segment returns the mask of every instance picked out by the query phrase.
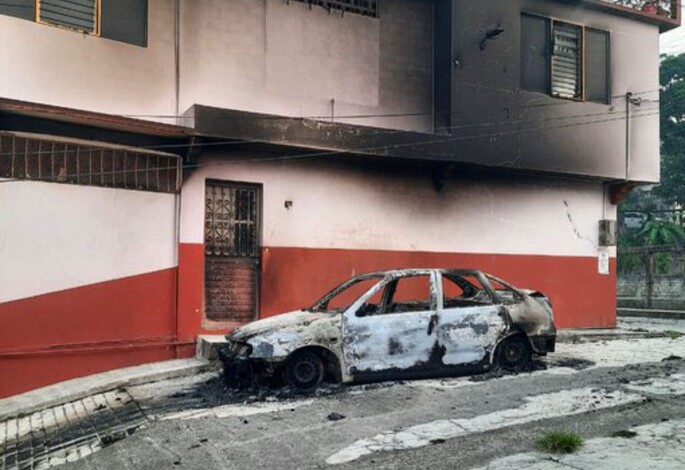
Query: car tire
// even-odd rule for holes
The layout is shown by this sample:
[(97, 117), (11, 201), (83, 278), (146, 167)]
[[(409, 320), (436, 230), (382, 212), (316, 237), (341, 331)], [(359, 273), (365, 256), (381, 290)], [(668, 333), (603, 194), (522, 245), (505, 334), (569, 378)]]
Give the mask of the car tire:
[(285, 369), (285, 381), (292, 389), (300, 393), (310, 393), (316, 390), (323, 380), (325, 371), (324, 364), (320, 356), (311, 351), (301, 351), (293, 354), (287, 362)]
[(532, 357), (532, 349), (528, 340), (522, 333), (507, 337), (497, 346), (496, 361), (499, 366), (506, 370), (513, 371), (519, 371), (531, 361)]

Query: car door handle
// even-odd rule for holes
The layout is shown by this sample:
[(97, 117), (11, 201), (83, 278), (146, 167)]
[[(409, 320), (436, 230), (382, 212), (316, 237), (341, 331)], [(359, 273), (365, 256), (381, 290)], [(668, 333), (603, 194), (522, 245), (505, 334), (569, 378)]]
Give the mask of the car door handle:
[(428, 326), (428, 330), (427, 332), (428, 336), (432, 335), (432, 334), (436, 327), (438, 323), (438, 316), (439, 315), (435, 314), (431, 316), (430, 321)]

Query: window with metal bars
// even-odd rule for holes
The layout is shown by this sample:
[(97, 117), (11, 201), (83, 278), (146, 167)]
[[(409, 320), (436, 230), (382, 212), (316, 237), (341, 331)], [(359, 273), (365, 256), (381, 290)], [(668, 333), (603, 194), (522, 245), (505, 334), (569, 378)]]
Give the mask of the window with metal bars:
[(0, 133), (0, 179), (30, 180), (157, 192), (176, 193), (180, 190), (181, 170), (181, 160), (178, 156), (134, 149), (59, 140), (7, 133)]
[(529, 91), (548, 93), (555, 97), (576, 100), (584, 100), (608, 104), (610, 100), (610, 36), (608, 32), (534, 15), (523, 14), (521, 20), (521, 89)]
[(379, 0), (292, 0), (308, 4), (311, 6), (318, 6), (329, 10), (338, 10), (366, 16), (377, 17), (378, 15), (378, 4)]
[(216, 256), (239, 257), (255, 257), (259, 256), (259, 190), (256, 186), (213, 181), (209, 181), (206, 188), (205, 227), (205, 249), (207, 255)]

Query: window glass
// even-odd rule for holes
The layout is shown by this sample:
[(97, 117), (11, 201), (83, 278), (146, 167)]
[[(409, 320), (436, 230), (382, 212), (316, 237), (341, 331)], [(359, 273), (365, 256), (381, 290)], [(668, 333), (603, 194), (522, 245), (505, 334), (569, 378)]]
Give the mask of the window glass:
[(551, 83), (552, 95), (563, 98), (578, 99), (583, 98), (582, 81), (582, 28), (578, 26), (556, 21), (553, 24), (553, 39), (551, 73)]
[(549, 57), (549, 20), (545, 18), (528, 15), (522, 15), (521, 22), (521, 85), (523, 90), (545, 93), (549, 93), (549, 72), (550, 68)]
[(12, 16), (29, 20), (35, 21), (35, 4), (36, 0), (0, 0), (0, 14)]
[(610, 101), (609, 82), (609, 32), (590, 29), (586, 29), (585, 44), (586, 52), (586, 57), (585, 61), (586, 67), (586, 100), (609, 104)]
[(102, 10), (101, 27), (101, 36), (110, 39), (140, 46), (147, 46), (147, 0), (102, 0), (101, 5)]

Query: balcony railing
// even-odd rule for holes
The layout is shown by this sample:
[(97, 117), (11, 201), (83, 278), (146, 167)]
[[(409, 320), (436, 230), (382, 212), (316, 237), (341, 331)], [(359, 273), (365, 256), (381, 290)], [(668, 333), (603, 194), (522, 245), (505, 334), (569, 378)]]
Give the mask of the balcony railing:
[(679, 0), (601, 0), (622, 7), (633, 9), (647, 15), (657, 17), (672, 19), (679, 19), (679, 13), (678, 9), (680, 2)]

